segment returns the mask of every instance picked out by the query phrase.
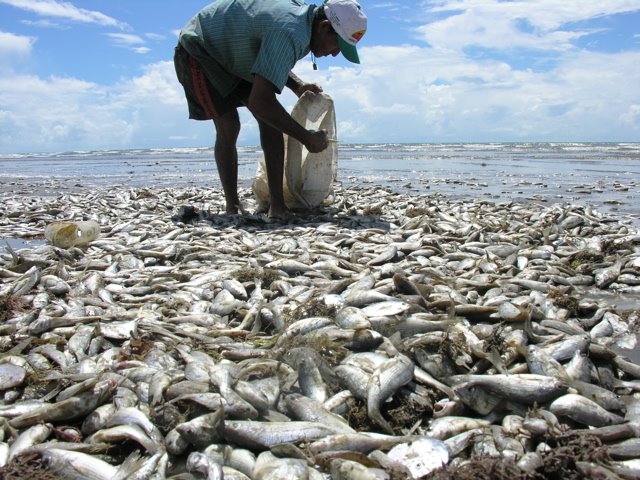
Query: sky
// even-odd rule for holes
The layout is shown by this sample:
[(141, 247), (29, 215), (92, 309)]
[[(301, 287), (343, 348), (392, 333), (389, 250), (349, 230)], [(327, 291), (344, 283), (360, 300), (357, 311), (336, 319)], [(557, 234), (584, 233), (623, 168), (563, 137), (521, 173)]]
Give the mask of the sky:
[[(293, 71), (305, 81), (317, 83), (335, 100), (338, 140), (347, 143), (534, 142), (640, 142), (640, 0), (360, 0), (369, 20), (367, 32), (359, 44), (360, 66), (339, 57), (317, 59), (319, 70), (313, 71), (310, 57), (300, 60)], [(211, 147), (215, 139), (214, 123), (189, 120), (183, 91), (175, 76), (172, 58), (180, 28), (207, 2), (188, 0), (0, 0), (0, 153), (51, 152), (118, 149), (194, 147)], [(242, 127), (238, 145), (259, 145), (257, 123), (245, 109), (241, 109)], [(289, 112), (297, 98), (287, 90), (278, 98)]]

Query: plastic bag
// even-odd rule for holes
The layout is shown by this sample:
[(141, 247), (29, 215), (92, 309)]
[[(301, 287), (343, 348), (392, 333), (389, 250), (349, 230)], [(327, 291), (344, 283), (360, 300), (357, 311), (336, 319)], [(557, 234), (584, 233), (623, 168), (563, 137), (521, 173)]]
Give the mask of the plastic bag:
[[(327, 149), (318, 153), (310, 153), (302, 144), (292, 137), (285, 136), (285, 157), (283, 190), (285, 202), (289, 208), (313, 208), (321, 204), (331, 193), (336, 176), (338, 156), (336, 137), (336, 124), (334, 104), (331, 97), (322, 93), (305, 92), (295, 105), (291, 113), (292, 118), (309, 130), (326, 130), (330, 140)], [(266, 210), (269, 204), (269, 190), (264, 159), (263, 157), (259, 163), (252, 189), (261, 209)]]
[(48, 225), (45, 229), (45, 238), (56, 247), (63, 248), (68, 248), (85, 245), (98, 238), (100, 231), (100, 226), (96, 221), (88, 220), (90, 221), (66, 222), (55, 222)]

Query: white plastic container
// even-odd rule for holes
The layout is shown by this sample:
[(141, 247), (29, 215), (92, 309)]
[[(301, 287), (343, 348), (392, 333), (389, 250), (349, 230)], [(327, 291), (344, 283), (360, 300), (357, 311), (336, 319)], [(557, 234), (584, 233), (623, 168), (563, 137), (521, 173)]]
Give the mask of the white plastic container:
[(54, 245), (60, 248), (68, 248), (85, 245), (98, 238), (100, 231), (100, 225), (92, 220), (87, 221), (69, 222), (56, 222), (49, 225), (45, 228), (45, 238)]

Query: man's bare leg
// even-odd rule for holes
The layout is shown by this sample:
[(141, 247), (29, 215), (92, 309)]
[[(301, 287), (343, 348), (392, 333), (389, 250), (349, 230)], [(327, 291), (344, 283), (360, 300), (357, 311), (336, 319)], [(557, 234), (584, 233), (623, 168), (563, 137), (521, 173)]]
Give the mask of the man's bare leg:
[(239, 201), (237, 185), (238, 177), (238, 157), (236, 144), (240, 129), (240, 125), (239, 116), (237, 110), (233, 110), (214, 120), (216, 130), (216, 137), (214, 153), (219, 176), (221, 181), (225, 197), (226, 209), (226, 214), (238, 214)]
[(258, 120), (260, 132), (261, 145), (264, 153), (270, 197), (270, 208), (268, 214), (269, 218), (285, 218), (289, 212), (284, 201), (283, 190), (284, 160), (284, 138), (282, 133), (278, 130), (271, 127), (262, 121)]

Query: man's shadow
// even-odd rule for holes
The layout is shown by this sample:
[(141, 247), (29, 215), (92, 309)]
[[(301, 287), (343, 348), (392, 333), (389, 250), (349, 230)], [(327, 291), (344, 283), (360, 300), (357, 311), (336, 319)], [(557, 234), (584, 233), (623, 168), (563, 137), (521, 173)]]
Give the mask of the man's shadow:
[(285, 219), (270, 219), (267, 215), (258, 213), (244, 213), (235, 215), (221, 214), (212, 214), (191, 205), (184, 205), (179, 207), (177, 213), (171, 217), (173, 222), (178, 225), (201, 225), (208, 224), (215, 229), (240, 229), (252, 232), (265, 232), (300, 227), (317, 227), (321, 225), (331, 224), (346, 230), (361, 230), (374, 228), (389, 232), (391, 227), (390, 223), (382, 219), (379, 215), (371, 213), (367, 214), (355, 214), (347, 210), (332, 206), (293, 211), (292, 215)]

